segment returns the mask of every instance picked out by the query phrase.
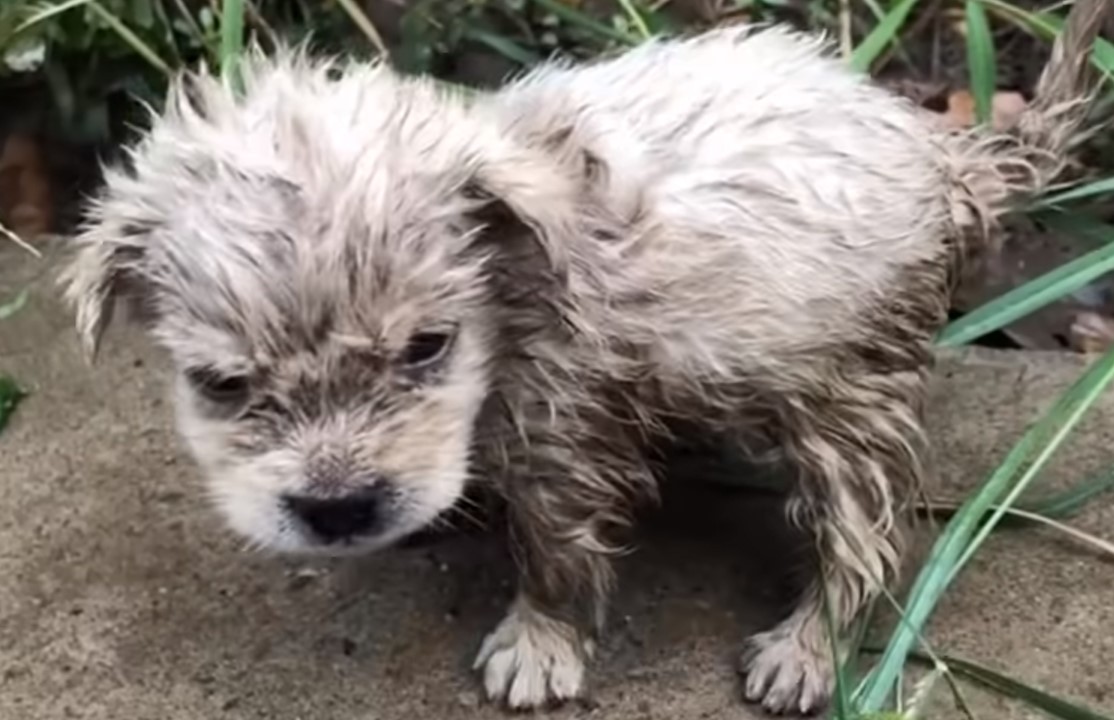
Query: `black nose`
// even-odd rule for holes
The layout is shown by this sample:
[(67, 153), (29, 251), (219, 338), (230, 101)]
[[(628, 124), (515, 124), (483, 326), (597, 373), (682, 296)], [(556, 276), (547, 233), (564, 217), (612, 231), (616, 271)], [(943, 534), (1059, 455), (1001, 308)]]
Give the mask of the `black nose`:
[(302, 495), (284, 495), (283, 501), (289, 511), (304, 523), (315, 534), (324, 541), (329, 542), (367, 533), (373, 530), (379, 521), (382, 507), (383, 493), (379, 487), (365, 487), (342, 496), (325, 498)]

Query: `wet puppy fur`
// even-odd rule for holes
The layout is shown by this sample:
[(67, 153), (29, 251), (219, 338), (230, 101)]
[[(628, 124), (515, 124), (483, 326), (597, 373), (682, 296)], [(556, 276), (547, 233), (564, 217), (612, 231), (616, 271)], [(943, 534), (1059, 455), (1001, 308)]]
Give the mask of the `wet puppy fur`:
[(229, 525), (258, 546), (290, 552), (338, 553), (376, 550), (436, 524), (471, 486), (491, 489), (507, 502), (510, 540), (520, 569), (520, 591), (506, 618), (485, 640), (475, 663), (490, 697), (514, 708), (537, 707), (585, 693), (585, 669), (613, 581), (611, 563), (638, 504), (657, 498), (649, 451), (679, 420), (753, 452), (773, 447), (796, 467), (788, 517), (814, 537), (818, 573), (782, 622), (744, 643), (745, 696), (778, 713), (822, 709), (833, 687), (833, 666), (821, 599), (825, 592), (841, 631), (900, 568), (902, 511), (925, 477), (920, 405), (932, 363), (931, 340), (945, 322), (951, 286), (963, 262), (992, 246), (999, 223), (1023, 198), (1054, 181), (1087, 108), (1086, 58), (1108, 0), (1078, 0), (1028, 112), (1012, 135), (933, 131), (914, 107), (846, 70), (822, 40), (776, 28), (733, 27), (681, 40), (654, 42), (593, 64), (547, 64), (493, 94), (465, 96), (377, 65), (335, 63), (293, 52), (248, 61), (242, 98), (206, 74), (183, 76), (124, 166), (109, 169), (63, 278), (81, 336), (92, 355), (119, 299), (174, 359), (178, 425)]

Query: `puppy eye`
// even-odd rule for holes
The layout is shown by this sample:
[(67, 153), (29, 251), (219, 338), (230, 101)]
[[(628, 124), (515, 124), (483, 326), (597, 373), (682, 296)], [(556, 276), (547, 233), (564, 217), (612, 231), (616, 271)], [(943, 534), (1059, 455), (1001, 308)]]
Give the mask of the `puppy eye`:
[(406, 365), (413, 368), (426, 366), (444, 357), (450, 346), (454, 335), (448, 332), (418, 332), (411, 337), (402, 356), (402, 362)]
[(187, 378), (199, 392), (212, 402), (223, 404), (231, 404), (241, 402), (246, 399), (249, 388), (249, 382), (247, 376), (237, 375), (222, 375), (211, 369), (204, 368), (187, 371)]
[(470, 181), (461, 188), (461, 195), (466, 199), (479, 202), (486, 202), (495, 198), (486, 188), (474, 181)]

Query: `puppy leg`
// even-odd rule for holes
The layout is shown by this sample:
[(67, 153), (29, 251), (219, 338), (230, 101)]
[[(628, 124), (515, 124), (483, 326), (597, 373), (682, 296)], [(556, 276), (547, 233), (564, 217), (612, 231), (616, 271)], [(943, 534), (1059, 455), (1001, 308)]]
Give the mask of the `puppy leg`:
[(653, 478), (641, 461), (635, 445), (627, 440), (625, 430), (612, 421), (592, 422), (589, 408), (526, 424), (527, 438), (522, 444), (504, 448), (512, 475), (503, 481), (510, 512), (512, 544), (521, 573), (519, 593), (505, 619), (484, 641), (474, 666), (482, 670), (486, 695), (515, 709), (533, 708), (582, 696), (585, 690), (585, 664), (591, 655), (594, 636), (602, 623), (606, 600), (613, 584), (611, 557), (619, 548), (612, 544), (612, 534), (629, 523), (628, 513), (637, 497), (654, 491)]
[(789, 398), (784, 414), (787, 451), (799, 469), (799, 478), (789, 508), (791, 521), (813, 532), (818, 556), (818, 577), (811, 583), (788, 618), (771, 630), (750, 638), (742, 658), (747, 699), (761, 703), (768, 711), (812, 713), (826, 705), (834, 685), (834, 658), (830, 629), (841, 635), (859, 612), (897, 570), (901, 551), (895, 508), (920, 480), (919, 447), (921, 436), (918, 405), (925, 374), (917, 371), (856, 377), (835, 376), (819, 390)]
[(474, 669), (482, 668), (485, 691), (489, 699), (504, 702), (512, 709), (528, 709), (581, 697), (585, 690), (586, 661), (591, 657), (592, 643), (577, 625), (538, 608), (528, 592), (522, 591), (516, 599), (507, 615), (485, 639), (475, 661)]

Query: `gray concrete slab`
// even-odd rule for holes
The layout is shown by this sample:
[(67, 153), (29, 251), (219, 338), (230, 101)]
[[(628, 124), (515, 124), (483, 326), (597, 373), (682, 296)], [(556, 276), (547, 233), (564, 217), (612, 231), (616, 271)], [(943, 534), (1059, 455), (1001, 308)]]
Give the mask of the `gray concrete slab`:
[[(511, 571), (497, 538), (471, 535), (354, 561), (305, 563), (247, 553), (200, 500), (197, 474), (173, 434), (161, 361), (131, 330), (113, 331), (98, 368), (86, 367), (49, 278), (53, 260), (38, 261), (0, 244), (0, 298), (30, 284), (33, 298), (21, 314), (0, 324), (0, 370), (14, 375), (33, 391), (0, 440), (0, 717), (4, 720), (108, 719), (143, 720), (258, 718), (317, 720), (464, 719), (502, 717), (480, 701), (468, 665), (482, 635), (497, 620), (509, 596)], [(553, 716), (627, 719), (760, 717), (740, 702), (731, 662), (743, 636), (777, 617), (781, 590), (776, 574), (792, 562), (792, 542), (777, 523), (778, 505), (772, 496), (701, 488), (679, 497), (648, 531), (640, 551), (621, 565), (621, 590), (596, 670), (592, 703), (559, 711)], [(996, 536), (946, 598), (929, 634), (938, 649), (984, 663), (1114, 715), (1114, 563), (1047, 530), (1023, 530)], [(1084, 361), (1075, 356), (977, 352), (944, 358), (930, 411), (944, 494), (957, 495), (980, 480), (1024, 429), (1080, 372)], [(1107, 396), (1040, 483), (1042, 488), (1057, 488), (1111, 465), (1114, 401)], [(1092, 533), (1114, 538), (1114, 497), (1106, 497), (1072, 522)], [(1038, 714), (974, 690), (967, 691), (980, 718), (1030, 718)], [(957, 716), (946, 696), (940, 696), (939, 717)]]

